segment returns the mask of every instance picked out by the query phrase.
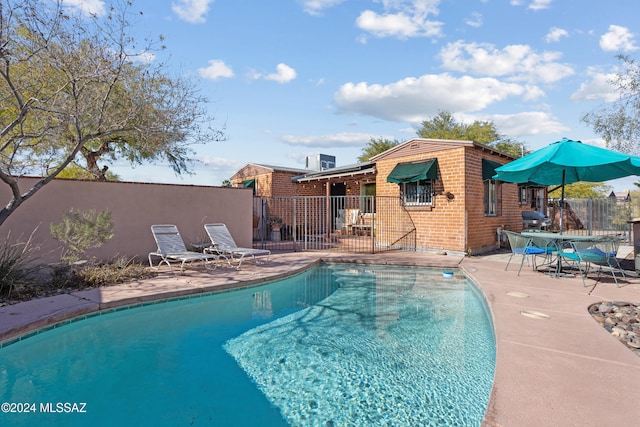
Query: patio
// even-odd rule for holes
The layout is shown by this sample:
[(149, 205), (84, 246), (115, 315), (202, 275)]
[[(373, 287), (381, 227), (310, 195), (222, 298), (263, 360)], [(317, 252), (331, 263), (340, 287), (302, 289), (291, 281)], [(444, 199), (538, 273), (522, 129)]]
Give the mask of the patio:
[[(517, 277), (517, 269), (503, 271), (509, 252), (477, 257), (429, 254), (420, 252), (392, 251), (378, 254), (276, 253), (268, 265), (257, 266), (247, 263), (242, 270), (221, 269), (211, 272), (189, 270), (182, 276), (163, 274), (152, 280), (66, 294), (9, 306), (0, 307), (0, 340), (6, 341), (33, 330), (72, 318), (105, 309), (161, 299), (261, 283), (266, 280), (287, 276), (309, 267), (322, 260), (330, 261), (460, 268), (481, 288), (492, 311), (497, 345), (497, 364), (492, 395), (485, 418), (485, 426), (556, 426), (635, 425), (640, 416), (637, 398), (640, 394), (640, 358), (600, 326), (586, 310), (591, 304), (603, 301), (617, 301), (640, 302), (640, 278), (633, 276), (622, 280), (619, 288), (603, 274), (601, 283), (589, 280), (589, 286), (584, 288), (580, 278), (553, 278), (526, 268)], [(631, 253), (629, 247), (621, 248), (620, 255)]]

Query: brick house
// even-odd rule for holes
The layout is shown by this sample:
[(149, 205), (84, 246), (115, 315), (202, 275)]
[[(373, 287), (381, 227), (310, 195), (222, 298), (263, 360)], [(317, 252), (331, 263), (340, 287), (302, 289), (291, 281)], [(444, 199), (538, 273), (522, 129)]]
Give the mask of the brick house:
[[(498, 229), (522, 230), (522, 211), (535, 209), (543, 211), (546, 204), (546, 189), (542, 187), (527, 187), (492, 180), (496, 167), (514, 160), (512, 156), (471, 141), (414, 138), (373, 157), (369, 162), (341, 167), (334, 167), (323, 170), (295, 169), (252, 164), (247, 165), (231, 178), (234, 186), (247, 186), (253, 183), (256, 196), (353, 196), (364, 195), (400, 199), (400, 203), (415, 228), (416, 250), (480, 253), (494, 249), (498, 240)], [(389, 229), (397, 217), (392, 218), (379, 206), (375, 211), (375, 226), (378, 230)], [(379, 232), (376, 237), (378, 245), (390, 244)]]
[(417, 248), (428, 250), (444, 250), (480, 253), (496, 248), (498, 229), (520, 230), (522, 226), (521, 210), (530, 210), (532, 197), (536, 190), (532, 188), (520, 188), (517, 184), (503, 183), (491, 179), (496, 167), (514, 160), (511, 156), (471, 141), (426, 139), (416, 137), (373, 157), (377, 168), (376, 191), (377, 196), (400, 196), (415, 225), (417, 233)]
[(237, 172), (230, 178), (233, 187), (240, 188), (253, 188), (254, 195), (267, 197), (280, 196), (290, 196), (297, 195), (298, 187), (292, 180), (292, 178), (310, 172), (306, 169), (292, 168), (249, 163)]
[[(331, 156), (321, 155), (314, 159), (307, 158), (307, 168), (303, 169), (249, 163), (230, 178), (233, 187), (240, 188), (253, 188), (255, 196), (270, 197), (313, 196), (337, 196), (367, 194), (367, 185), (375, 185), (375, 163), (367, 162), (339, 167), (335, 167), (335, 158)], [(329, 167), (321, 167), (319, 159), (326, 158), (333, 159)]]
[[(363, 163), (341, 167), (335, 167), (335, 159), (331, 167), (322, 170), (307, 158), (307, 163), (311, 168), (300, 169), (249, 163), (230, 178), (233, 187), (240, 188), (253, 188), (253, 195), (260, 198), (254, 205), (254, 237), (259, 239), (268, 237), (277, 225), (272, 221), (279, 221), (290, 226), (293, 222), (292, 204), (282, 200), (274, 203), (273, 198), (309, 197), (334, 197), (365, 194), (375, 195), (375, 164), (371, 162)], [(296, 219), (297, 223), (301, 223), (305, 220), (298, 215)], [(335, 209), (339, 206), (332, 206), (331, 211), (336, 215)], [(319, 155), (331, 158), (331, 156)]]

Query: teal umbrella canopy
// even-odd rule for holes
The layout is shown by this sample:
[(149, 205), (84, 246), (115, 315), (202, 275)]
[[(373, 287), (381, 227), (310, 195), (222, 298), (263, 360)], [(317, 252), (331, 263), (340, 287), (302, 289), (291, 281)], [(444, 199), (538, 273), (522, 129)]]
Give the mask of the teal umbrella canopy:
[(507, 182), (518, 183), (529, 182), (544, 185), (562, 185), (581, 181), (592, 182), (601, 182), (633, 175), (640, 175), (640, 157), (632, 156), (564, 138), (512, 162), (497, 168), (493, 179)]
[(593, 182), (601, 182), (633, 175), (640, 175), (640, 157), (633, 156), (586, 144), (581, 142), (564, 138), (512, 162), (495, 169), (496, 173), (492, 179), (514, 183), (531, 183), (543, 185), (560, 185), (562, 189), (560, 208), (560, 218), (559, 231), (563, 232), (564, 190), (564, 185), (580, 181)]

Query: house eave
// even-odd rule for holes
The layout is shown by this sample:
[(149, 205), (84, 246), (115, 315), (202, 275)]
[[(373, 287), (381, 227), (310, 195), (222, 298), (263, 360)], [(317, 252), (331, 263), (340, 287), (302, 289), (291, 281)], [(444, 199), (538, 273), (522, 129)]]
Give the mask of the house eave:
[(305, 175), (292, 178), (292, 181), (300, 183), (311, 182), (315, 182), (336, 179), (348, 178), (352, 178), (358, 176), (371, 175), (375, 175), (377, 171), (375, 166), (365, 169), (358, 170), (346, 171), (339, 173), (323, 175), (317, 175), (307, 176)]

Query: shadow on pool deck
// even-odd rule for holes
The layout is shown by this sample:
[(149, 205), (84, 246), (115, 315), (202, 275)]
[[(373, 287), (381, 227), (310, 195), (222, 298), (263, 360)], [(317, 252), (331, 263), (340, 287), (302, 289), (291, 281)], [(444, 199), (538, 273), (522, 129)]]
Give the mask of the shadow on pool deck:
[(294, 274), (310, 267), (321, 261), (427, 266), (446, 268), (460, 267), (482, 290), (491, 309), (495, 329), (497, 348), (497, 361), (494, 385), (484, 425), (512, 427), (543, 426), (571, 426), (636, 425), (640, 417), (640, 358), (613, 337), (592, 318), (587, 309), (593, 302), (616, 301), (640, 302), (640, 279), (635, 274), (620, 281), (618, 289), (609, 275), (603, 274), (598, 282), (590, 278), (584, 288), (580, 278), (554, 278), (525, 267), (518, 277), (516, 265), (504, 272), (508, 252), (476, 257), (428, 254), (417, 252), (393, 252), (372, 254), (276, 253), (268, 264), (257, 266), (246, 262), (240, 271), (224, 268), (213, 271), (188, 270), (182, 275), (175, 276), (167, 272), (149, 280), (49, 297), (0, 308), (0, 341), (7, 341), (31, 331), (75, 317), (110, 308), (156, 300), (257, 284)]

